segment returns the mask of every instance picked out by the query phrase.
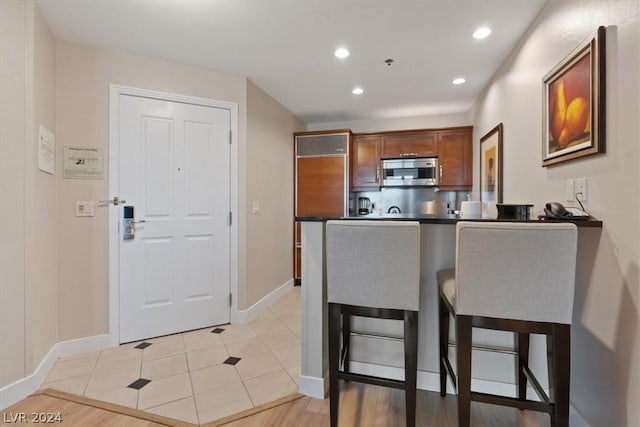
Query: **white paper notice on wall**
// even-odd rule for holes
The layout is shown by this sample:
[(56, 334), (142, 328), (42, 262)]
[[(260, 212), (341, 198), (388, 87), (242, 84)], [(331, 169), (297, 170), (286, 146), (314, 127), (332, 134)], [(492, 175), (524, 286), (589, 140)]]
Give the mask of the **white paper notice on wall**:
[(51, 174), (55, 174), (55, 138), (54, 134), (40, 124), (38, 146), (38, 166), (40, 170)]
[(63, 173), (64, 179), (103, 179), (104, 172), (103, 157), (103, 153), (102, 148), (96, 147), (84, 147), (64, 146)]

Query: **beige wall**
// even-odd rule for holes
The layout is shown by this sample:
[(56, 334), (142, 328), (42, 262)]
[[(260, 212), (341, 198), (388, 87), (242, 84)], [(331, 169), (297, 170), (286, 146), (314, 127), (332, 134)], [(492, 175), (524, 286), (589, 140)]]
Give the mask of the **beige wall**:
[(25, 276), (24, 266), (25, 262), (25, 220), (24, 216), (25, 208), (25, 139), (26, 69), (25, 65), (26, 49), (26, 5), (21, 2), (0, 2), (0, 93), (0, 195), (2, 202), (0, 206), (0, 289), (0, 361), (2, 365), (0, 372), (0, 387), (25, 376), (24, 328)]
[[(281, 285), (292, 279), (293, 273), (293, 144), (292, 132), (304, 130), (304, 124), (270, 96), (249, 80), (247, 88), (247, 184), (246, 203), (248, 207), (245, 219), (248, 239), (247, 245), (246, 262), (251, 267), (247, 269), (247, 295), (242, 308), (247, 308)], [(255, 201), (259, 203), (260, 213), (252, 214), (252, 204)]]
[[(504, 202), (534, 202), (536, 214), (548, 200), (565, 201), (565, 179), (588, 177), (588, 211), (605, 222), (603, 230), (580, 231), (581, 249), (579, 255), (572, 335), (572, 404), (590, 425), (640, 425), (640, 334), (638, 308), (640, 300), (640, 285), (638, 272), (640, 232), (638, 210), (640, 202), (638, 191), (639, 177), (640, 59), (640, 1), (553, 1), (548, 3), (519, 44), (502, 66), (471, 112), (475, 128), (475, 148), (480, 137), (501, 121), (504, 125)], [(607, 153), (545, 168), (541, 167), (542, 77), (600, 25), (607, 25)], [(473, 153), (477, 165), (478, 149)]]
[(38, 130), (41, 123), (55, 134), (55, 54), (54, 39), (46, 24), (31, 1), (0, 1), (0, 161), (0, 270), (2, 274), (0, 281), (0, 388), (32, 373), (57, 340), (57, 237), (56, 192), (55, 177), (38, 170)]
[(37, 9), (29, 1), (28, 37), (32, 51), (28, 58), (28, 68), (27, 75), (31, 82), (27, 87), (27, 136), (25, 164), (26, 203), (25, 216), (26, 221), (25, 240), (26, 320), (25, 324), (27, 372), (33, 372), (57, 340), (58, 258), (58, 222), (56, 177), (38, 170), (38, 147), (40, 124), (55, 134), (56, 59), (55, 38)]
[(467, 114), (461, 113), (459, 114), (448, 114), (424, 116), (364, 120), (348, 121), (325, 123), (312, 123), (307, 126), (307, 130), (316, 130), (339, 129), (348, 128), (357, 133), (411, 129), (422, 129), (448, 127), (470, 125), (471, 123)]
[[(74, 216), (75, 202), (81, 200), (104, 200), (116, 195), (108, 194), (108, 105), (109, 83), (238, 103), (239, 107), (239, 194), (245, 194), (245, 155), (246, 79), (241, 76), (134, 55), (118, 53), (106, 50), (58, 41), (57, 50), (58, 79), (57, 84), (58, 95), (57, 102), (58, 154), (62, 154), (63, 145), (102, 147), (105, 155), (105, 180), (76, 180), (64, 179), (59, 175), (60, 286), (59, 301), (59, 339), (64, 340), (108, 333), (108, 210), (114, 207), (97, 207), (95, 217), (79, 218)], [(241, 264), (239, 282), (241, 299), (245, 295), (246, 265)], [(241, 223), (238, 252), (244, 253), (246, 236)], [(245, 209), (244, 198), (240, 197), (240, 217)]]
[[(32, 1), (0, 1), (0, 119), (0, 235), (0, 362), (0, 388), (33, 373), (56, 342), (108, 333), (108, 208), (97, 208), (95, 217), (79, 218), (74, 215), (75, 202), (81, 200), (103, 200), (108, 198), (108, 180), (67, 180), (62, 178), (62, 152), (65, 145), (102, 147), (105, 155), (105, 174), (108, 169), (108, 96), (110, 83), (233, 102), (239, 104), (238, 167), (238, 211), (239, 225), (238, 248), (238, 309), (246, 309), (292, 277), (291, 252), (292, 228), (292, 132), (303, 129), (304, 124), (259, 88), (242, 76), (56, 41)], [(56, 175), (49, 175), (38, 170), (37, 139), (41, 124), (56, 134)], [(261, 215), (247, 215), (247, 200), (260, 200), (262, 207)], [(251, 119), (250, 138), (247, 129), (247, 116)]]

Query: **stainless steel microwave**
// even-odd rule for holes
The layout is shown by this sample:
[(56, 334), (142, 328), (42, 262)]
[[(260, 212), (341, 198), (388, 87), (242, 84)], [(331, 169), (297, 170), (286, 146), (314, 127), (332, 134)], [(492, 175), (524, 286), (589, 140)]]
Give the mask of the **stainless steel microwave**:
[(419, 186), (436, 186), (439, 184), (438, 179), (438, 158), (413, 158), (411, 159), (396, 159), (382, 160), (383, 181), (382, 185), (394, 187)]

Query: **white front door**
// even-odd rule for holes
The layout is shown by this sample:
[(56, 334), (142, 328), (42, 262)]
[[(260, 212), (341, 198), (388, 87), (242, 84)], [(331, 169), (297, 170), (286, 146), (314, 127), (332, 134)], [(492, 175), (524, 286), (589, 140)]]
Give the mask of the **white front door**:
[(120, 198), (127, 201), (124, 206), (132, 206), (136, 222), (134, 238), (124, 239), (123, 211), (128, 210), (120, 208), (119, 245), (119, 271), (120, 342), (127, 342), (229, 322), (230, 258), (230, 150), (229, 146), (230, 124), (230, 111), (226, 109), (120, 94), (118, 98), (119, 182)]

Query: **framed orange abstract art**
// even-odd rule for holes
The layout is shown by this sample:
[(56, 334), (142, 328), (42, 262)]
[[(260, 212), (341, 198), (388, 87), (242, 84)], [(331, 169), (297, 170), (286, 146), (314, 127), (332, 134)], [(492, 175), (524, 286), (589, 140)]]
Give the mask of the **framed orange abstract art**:
[(604, 152), (606, 128), (605, 117), (605, 27), (599, 27), (595, 33), (572, 52), (543, 78), (543, 142), (542, 165), (546, 166), (587, 155)]
[(502, 142), (503, 124), (500, 123), (480, 139), (480, 200), (484, 202), (502, 203)]

